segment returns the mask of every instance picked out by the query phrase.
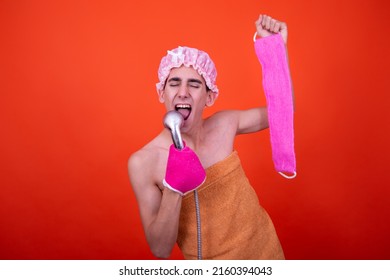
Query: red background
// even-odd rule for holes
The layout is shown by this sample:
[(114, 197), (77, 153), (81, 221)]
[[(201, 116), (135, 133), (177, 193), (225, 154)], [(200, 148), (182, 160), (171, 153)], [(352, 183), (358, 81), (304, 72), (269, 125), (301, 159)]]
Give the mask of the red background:
[[(389, 188), (389, 61), (388, 18), (384, 1), (365, 1), (361, 0), (299, 1), (220, 1), (200, 0), (192, 3), (180, 1), (21, 1), (1, 0), (0, 5), (0, 228), (0, 259), (153, 259), (143, 234), (136, 201), (127, 176), (127, 158), (161, 131), (164, 108), (158, 101), (155, 89), (159, 61), (168, 49), (183, 45), (204, 49), (210, 54), (217, 66), (220, 97), (206, 115), (222, 109), (243, 109), (265, 104), (261, 83), (261, 68), (253, 51), (254, 22), (261, 12), (287, 22), (289, 27), (289, 54), (296, 99), (295, 130), (298, 177), (291, 181), (282, 178), (273, 169), (268, 132), (238, 137), (236, 145), (248, 175), (259, 196), (261, 202), (273, 219), (288, 259), (390, 259)], [(182, 259), (176, 247), (171, 259)]]

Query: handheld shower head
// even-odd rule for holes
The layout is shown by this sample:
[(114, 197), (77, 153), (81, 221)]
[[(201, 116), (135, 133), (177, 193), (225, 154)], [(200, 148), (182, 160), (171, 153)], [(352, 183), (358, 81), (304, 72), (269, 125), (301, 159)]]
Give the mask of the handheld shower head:
[(163, 120), (164, 126), (170, 130), (172, 138), (174, 144), (177, 149), (182, 150), (184, 147), (180, 131), (181, 126), (183, 125), (184, 119), (182, 115), (178, 112), (174, 110), (173, 110), (166, 113)]
[[(180, 129), (184, 122), (184, 118), (178, 111), (173, 110), (166, 113), (163, 120), (164, 126), (170, 130), (173, 142), (176, 149), (182, 150), (184, 147), (180, 131)], [(199, 205), (199, 201), (198, 194), (197, 190), (194, 190), (194, 195), (196, 211), (197, 231), (198, 258), (198, 259), (202, 260), (202, 251), (201, 230), (200, 212)]]

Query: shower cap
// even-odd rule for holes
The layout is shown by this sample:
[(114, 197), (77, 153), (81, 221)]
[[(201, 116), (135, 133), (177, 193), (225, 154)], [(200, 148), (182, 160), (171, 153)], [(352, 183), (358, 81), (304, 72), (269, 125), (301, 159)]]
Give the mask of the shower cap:
[(179, 47), (172, 50), (167, 51), (167, 55), (162, 58), (158, 71), (158, 75), (159, 81), (156, 85), (158, 90), (162, 90), (165, 82), (172, 68), (179, 67), (183, 65), (187, 67), (192, 66), (204, 79), (208, 88), (214, 93), (218, 94), (218, 89), (215, 84), (217, 73), (214, 63), (206, 52), (199, 50), (195, 48), (183, 47), (179, 46)]

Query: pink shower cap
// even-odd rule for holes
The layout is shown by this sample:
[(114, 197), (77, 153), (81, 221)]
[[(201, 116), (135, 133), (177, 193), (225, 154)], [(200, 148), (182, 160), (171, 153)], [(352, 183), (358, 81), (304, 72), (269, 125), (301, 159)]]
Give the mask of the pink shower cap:
[(212, 91), (218, 94), (218, 89), (215, 84), (217, 73), (214, 63), (206, 52), (193, 48), (179, 46), (179, 47), (174, 49), (167, 52), (167, 55), (162, 58), (158, 71), (159, 83), (155, 84), (158, 90), (162, 90), (165, 82), (172, 68), (179, 67), (183, 65), (187, 67), (192, 66), (204, 79), (208, 88)]

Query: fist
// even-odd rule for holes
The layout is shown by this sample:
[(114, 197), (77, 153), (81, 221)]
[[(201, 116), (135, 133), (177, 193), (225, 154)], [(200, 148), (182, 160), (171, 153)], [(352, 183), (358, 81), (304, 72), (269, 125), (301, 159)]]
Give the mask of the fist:
[(287, 27), (286, 23), (277, 20), (272, 18), (272, 17), (265, 15), (260, 15), (258, 19), (255, 23), (255, 24), (257, 31), (257, 35), (262, 38), (265, 37), (278, 33), (280, 33), (282, 37), (285, 44), (287, 44)]
[(188, 146), (181, 150), (176, 149), (174, 145), (170, 145), (165, 178), (163, 181), (164, 186), (178, 193), (182, 196), (198, 188), (205, 181), (206, 175), (205, 171), (202, 166), (200, 161), (195, 152), (191, 150)]

